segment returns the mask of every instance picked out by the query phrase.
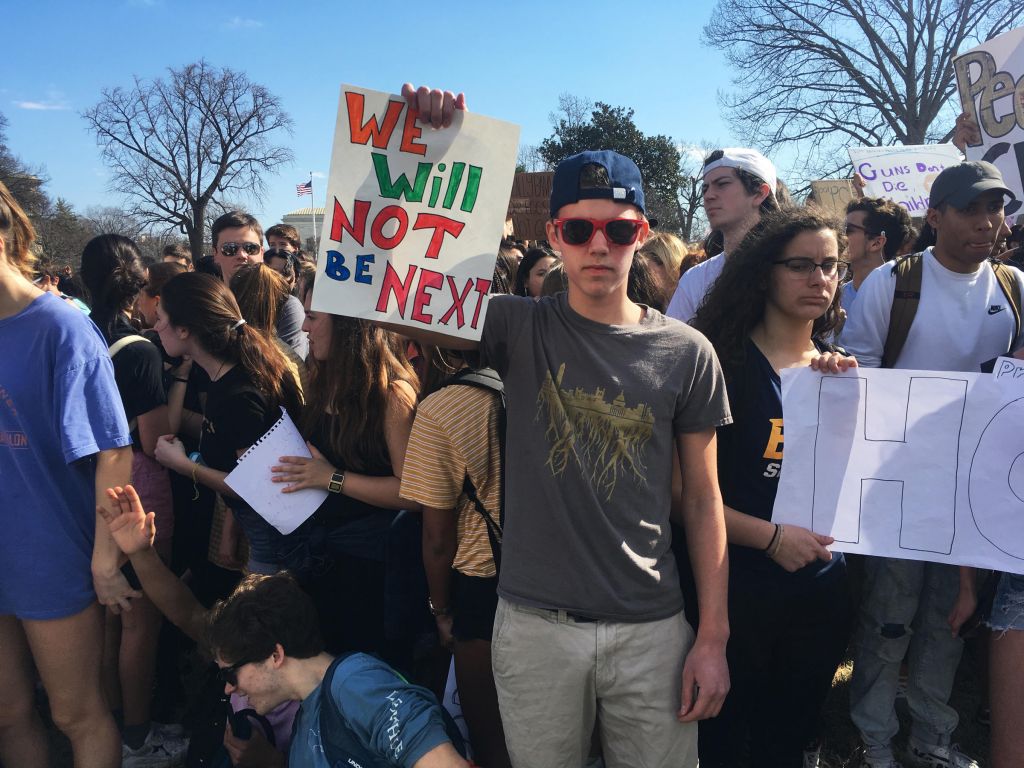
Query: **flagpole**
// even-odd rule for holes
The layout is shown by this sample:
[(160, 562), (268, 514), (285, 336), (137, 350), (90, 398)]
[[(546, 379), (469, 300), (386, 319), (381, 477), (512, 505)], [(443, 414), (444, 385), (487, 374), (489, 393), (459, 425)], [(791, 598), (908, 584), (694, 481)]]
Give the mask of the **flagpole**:
[(313, 175), (310, 171), (311, 209), (311, 214), (313, 225), (314, 243), (315, 251), (313, 255), (314, 262), (318, 256), (319, 247), (318, 242), (318, 235), (316, 223), (315, 206), (315, 201), (316, 197), (313, 191)]

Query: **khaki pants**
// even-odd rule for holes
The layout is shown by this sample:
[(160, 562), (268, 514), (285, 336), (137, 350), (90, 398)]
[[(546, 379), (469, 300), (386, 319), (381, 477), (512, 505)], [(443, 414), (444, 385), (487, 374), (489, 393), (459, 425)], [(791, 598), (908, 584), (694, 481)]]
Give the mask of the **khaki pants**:
[(499, 599), (492, 642), (492, 662), (508, 750), (516, 768), (580, 768), (586, 758), (597, 719), (606, 767), (610, 768), (692, 768), (698, 765), (696, 723), (680, 724), (675, 717), (680, 706), (683, 662), (695, 636), (681, 613), (666, 619), (646, 623), (580, 622), (565, 613), (536, 609)]

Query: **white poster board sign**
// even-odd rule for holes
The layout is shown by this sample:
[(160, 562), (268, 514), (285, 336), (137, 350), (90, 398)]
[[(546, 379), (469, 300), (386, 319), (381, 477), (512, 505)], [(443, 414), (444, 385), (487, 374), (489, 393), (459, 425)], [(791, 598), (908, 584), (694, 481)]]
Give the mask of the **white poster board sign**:
[(450, 127), (436, 130), (418, 121), (418, 114), (399, 96), (343, 85), (341, 90), (312, 308), (317, 311), (388, 322), (479, 340), (495, 261), (502, 234), (515, 167), (519, 130), (517, 126), (457, 109)]
[(1024, 379), (1012, 384), (1005, 375), (855, 368), (846, 374), (824, 376), (807, 368), (782, 371), (785, 446), (783, 466), (772, 521), (798, 525), (835, 538), (832, 549), (846, 552), (965, 565), (1024, 574)]
[(1007, 205), (1005, 211), (1007, 216), (1019, 215), (1024, 196), (1024, 26), (1009, 31), (959, 55), (953, 62), (963, 111), (972, 116), (981, 129), (981, 142), (967, 147), (966, 153), (968, 160), (984, 160), (994, 163), (1000, 170), (1006, 184), (1015, 194), (1016, 200)]
[(946, 167), (959, 164), (962, 160), (961, 152), (952, 144), (877, 147), (849, 147), (848, 152), (855, 171), (865, 179), (864, 196), (890, 199), (906, 208), (911, 216), (924, 216), (927, 211), (931, 186), (936, 176)]

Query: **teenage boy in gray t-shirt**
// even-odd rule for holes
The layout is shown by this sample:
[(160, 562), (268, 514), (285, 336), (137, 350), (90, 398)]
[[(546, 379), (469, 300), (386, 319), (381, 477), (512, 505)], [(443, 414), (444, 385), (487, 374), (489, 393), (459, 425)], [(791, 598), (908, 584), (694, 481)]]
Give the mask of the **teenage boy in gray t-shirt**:
[[(725, 528), (716, 472), (715, 428), (730, 421), (724, 380), (712, 347), (699, 332), (627, 298), (627, 277), (634, 254), (648, 233), (641, 176), (634, 162), (615, 152), (584, 152), (562, 162), (555, 171), (547, 238), (561, 254), (569, 286), (567, 293), (540, 301), (503, 295), (491, 298), (480, 345), (486, 362), (501, 373), (507, 393), (505, 525), (492, 658), (506, 740), (514, 766), (578, 768), (585, 759), (597, 715), (607, 766), (697, 766), (696, 720), (716, 715), (728, 690)], [(669, 519), (673, 462), (678, 460), (683, 479), (682, 513), (693, 559), (701, 621), (696, 637), (682, 615), (682, 598), (670, 545)], [(407, 86), (405, 95), (420, 108), (423, 121), (443, 119), (425, 98)], [(467, 348), (467, 340), (411, 332), (439, 346)]]

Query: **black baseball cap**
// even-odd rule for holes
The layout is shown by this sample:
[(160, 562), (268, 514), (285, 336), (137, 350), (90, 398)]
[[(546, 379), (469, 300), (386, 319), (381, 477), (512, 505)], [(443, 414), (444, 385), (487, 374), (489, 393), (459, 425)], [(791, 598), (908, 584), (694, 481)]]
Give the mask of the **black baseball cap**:
[[(555, 169), (550, 200), (550, 213), (552, 218), (557, 218), (559, 210), (564, 206), (586, 199), (608, 199), (633, 205), (645, 214), (645, 203), (640, 170), (632, 160), (614, 151), (603, 150), (582, 152), (565, 159)], [(604, 167), (607, 172), (610, 183), (609, 187), (581, 189), (579, 185), (580, 172), (586, 164), (594, 164)]]
[(967, 161), (945, 168), (936, 178), (930, 190), (929, 207), (936, 208), (943, 203), (947, 203), (958, 209), (964, 209), (982, 193), (992, 190), (1000, 191), (1011, 200), (1015, 199), (1014, 194), (1005, 184), (1000, 172), (994, 164), (983, 161)]

